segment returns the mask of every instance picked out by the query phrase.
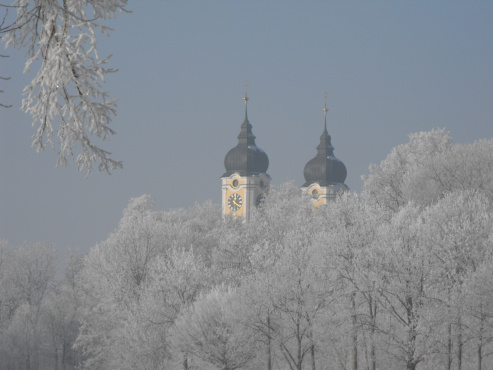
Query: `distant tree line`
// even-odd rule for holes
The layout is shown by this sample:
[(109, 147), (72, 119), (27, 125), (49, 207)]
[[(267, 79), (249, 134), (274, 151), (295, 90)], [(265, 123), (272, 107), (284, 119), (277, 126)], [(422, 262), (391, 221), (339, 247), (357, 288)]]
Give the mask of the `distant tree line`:
[(362, 194), (346, 193), (330, 204), (317, 208), (290, 183), (273, 189), (249, 222), (222, 217), (220, 209), (209, 202), (184, 210), (156, 211), (152, 197), (145, 195), (130, 201), (116, 230), (84, 256), (72, 256), (63, 279), (55, 279), (55, 248), (39, 243), (15, 248), (3, 242), (0, 247), (0, 369), (269, 369), (366, 369), (493, 369), (493, 138), (465, 145), (454, 144), (444, 129), (412, 134), (408, 143), (397, 146), (379, 166), (372, 166), (370, 175), (364, 178)]

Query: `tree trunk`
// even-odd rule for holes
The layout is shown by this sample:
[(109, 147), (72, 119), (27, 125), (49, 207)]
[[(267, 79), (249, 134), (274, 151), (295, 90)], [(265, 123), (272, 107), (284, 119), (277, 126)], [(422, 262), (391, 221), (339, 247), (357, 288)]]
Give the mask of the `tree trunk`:
[(268, 329), (267, 338), (267, 370), (272, 370), (272, 362), (271, 343), (271, 331), (270, 314), (268, 314), (267, 317), (267, 331)]
[(480, 304), (480, 324), (478, 340), (477, 357), (477, 368), (478, 370), (482, 370), (482, 351), (484, 322), (485, 317), (484, 317), (482, 308), (483, 308), (482, 304)]
[(477, 350), (478, 366), (478, 370), (482, 370), (482, 346), (480, 343)]
[(58, 370), (59, 368), (59, 363), (58, 348), (55, 347), (54, 353), (55, 361), (55, 370)]
[(417, 362), (415, 358), (416, 354), (416, 343), (417, 331), (416, 333), (417, 322), (415, 314), (413, 310), (414, 302), (412, 297), (408, 296), (406, 299), (407, 321), (408, 325), (407, 354), (407, 370), (415, 370)]
[(408, 362), (406, 368), (406, 370), (415, 370), (416, 368), (416, 364), (413, 362)]
[(459, 317), (458, 327), (457, 342), (457, 370), (461, 370), (462, 368), (463, 347), (462, 337), (462, 333), (461, 318)]
[(66, 369), (66, 365), (67, 349), (67, 344), (65, 340), (63, 341), (61, 357), (62, 366), (62, 370), (64, 370)]
[(357, 342), (358, 338), (357, 327), (356, 306), (355, 297), (355, 293), (351, 294), (352, 313), (351, 317), (352, 321), (352, 349), (351, 353), (352, 359), (352, 370), (357, 370), (358, 368), (358, 344)]
[(311, 353), (312, 365), (312, 370), (316, 370), (315, 355), (315, 348), (314, 344), (312, 344), (310, 349)]
[[(377, 369), (376, 364), (376, 357), (375, 340), (374, 335), (375, 337), (375, 322), (372, 323), (371, 332), (371, 339), (370, 347), (371, 345), (370, 352), (370, 359), (371, 363), (370, 366), (370, 370), (375, 370)], [(374, 322), (374, 317), (373, 320)]]
[(447, 342), (448, 340), (447, 347), (447, 359), (446, 370), (451, 370), (452, 364), (452, 326), (449, 322), (448, 327), (448, 335)]
[[(303, 353), (302, 348), (302, 343), (303, 337), (301, 331), (301, 322), (302, 316), (301, 312), (302, 308), (302, 304), (300, 299), (298, 296), (297, 303), (296, 323), (296, 327), (297, 349), (297, 370), (302, 370)], [(298, 286), (301, 286), (301, 282), (302, 281), (298, 280)]]
[(308, 333), (310, 344), (310, 348), (311, 366), (311, 370), (316, 370), (315, 351), (315, 346), (313, 334), (313, 326), (310, 318), (307, 314), (307, 321), (309, 325), (309, 335)]
[(376, 302), (373, 301), (371, 294), (370, 293), (368, 302), (369, 306), (369, 315), (371, 319), (370, 334), (370, 364), (369, 369), (372, 370), (376, 370), (376, 357), (375, 340), (376, 316), (377, 307)]
[(300, 331), (300, 327), (301, 315), (298, 311), (297, 318), (296, 328), (297, 338), (297, 368), (298, 370), (302, 370), (302, 339)]

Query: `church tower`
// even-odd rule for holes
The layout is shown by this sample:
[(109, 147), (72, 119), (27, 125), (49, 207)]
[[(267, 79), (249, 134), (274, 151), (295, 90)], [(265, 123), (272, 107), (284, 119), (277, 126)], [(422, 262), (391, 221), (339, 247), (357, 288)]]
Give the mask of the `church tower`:
[(248, 122), (247, 109), (248, 99), (246, 91), (243, 99), (245, 103), (245, 118), (238, 136), (238, 144), (226, 154), (224, 161), (226, 172), (221, 176), (222, 184), (222, 210), (223, 216), (232, 215), (235, 217), (241, 217), (248, 222), (253, 208), (259, 205), (268, 191), (271, 178), (266, 172), (268, 168), (269, 162), (266, 153), (255, 144), (255, 137), (252, 132), (252, 125)]
[(333, 153), (334, 149), (331, 143), (331, 136), (328, 134), (327, 127), (326, 117), (328, 109), (326, 103), (323, 109), (325, 117), (324, 130), (320, 138), (320, 143), (317, 147), (317, 155), (305, 165), (304, 170), (305, 183), (302, 187), (302, 193), (312, 195), (314, 206), (325, 204), (329, 201), (335, 199), (338, 193), (349, 190), (348, 186), (344, 182), (347, 175), (347, 171), (344, 163), (335, 157)]

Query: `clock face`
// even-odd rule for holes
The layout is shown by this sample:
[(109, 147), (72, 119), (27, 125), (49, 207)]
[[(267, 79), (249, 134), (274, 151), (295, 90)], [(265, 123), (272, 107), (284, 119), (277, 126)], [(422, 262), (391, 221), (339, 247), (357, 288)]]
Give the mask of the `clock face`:
[(240, 209), (242, 205), (242, 199), (240, 195), (238, 194), (233, 194), (229, 197), (228, 201), (228, 205), (229, 207), (232, 211), (236, 211)]

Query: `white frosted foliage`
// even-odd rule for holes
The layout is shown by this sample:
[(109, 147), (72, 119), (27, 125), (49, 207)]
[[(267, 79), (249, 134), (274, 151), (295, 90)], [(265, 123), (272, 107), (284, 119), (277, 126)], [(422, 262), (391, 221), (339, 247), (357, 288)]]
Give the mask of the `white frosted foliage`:
[(79, 170), (85, 170), (90, 173), (95, 164), (99, 170), (109, 171), (123, 166), (121, 162), (110, 158), (111, 154), (94, 143), (94, 136), (107, 141), (110, 135), (116, 133), (108, 126), (116, 112), (116, 100), (110, 99), (108, 93), (102, 90), (102, 84), (105, 80), (105, 75), (117, 71), (107, 66), (110, 56), (101, 58), (97, 50), (97, 33), (108, 35), (109, 28), (98, 22), (115, 16), (116, 11), (125, 11), (126, 0), (94, 0), (89, 2), (81, 0), (15, 0), (10, 9), (17, 9), (17, 17), (13, 23), (2, 29), (3, 39), (6, 45), (26, 49), (27, 58), (24, 73), (36, 68), (37, 72), (33, 80), (24, 90), (24, 97), (21, 109), (32, 116), (35, 129), (32, 145), (39, 153), (48, 145), (58, 152), (57, 166), (67, 166), (70, 160), (75, 160)]

